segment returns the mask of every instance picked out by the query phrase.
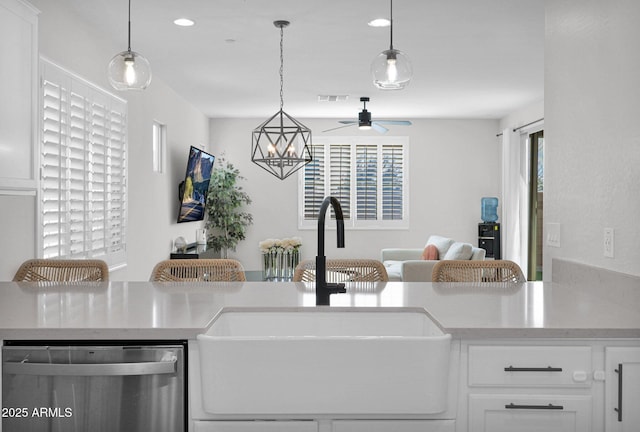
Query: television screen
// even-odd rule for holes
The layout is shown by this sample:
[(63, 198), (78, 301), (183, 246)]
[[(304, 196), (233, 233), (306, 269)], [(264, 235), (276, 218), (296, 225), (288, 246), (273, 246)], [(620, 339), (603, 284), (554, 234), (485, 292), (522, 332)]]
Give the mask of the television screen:
[(199, 221), (204, 219), (206, 200), (212, 169), (215, 158), (214, 156), (195, 147), (191, 146), (188, 159), (185, 180), (180, 186), (179, 196), (180, 200), (180, 208), (178, 216), (178, 223), (182, 222)]

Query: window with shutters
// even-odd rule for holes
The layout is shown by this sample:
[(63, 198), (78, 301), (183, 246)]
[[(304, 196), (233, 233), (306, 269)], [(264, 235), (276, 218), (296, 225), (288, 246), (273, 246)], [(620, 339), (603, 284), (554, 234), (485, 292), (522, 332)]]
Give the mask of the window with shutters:
[(326, 196), (331, 195), (337, 198), (342, 205), (346, 228), (395, 229), (408, 228), (408, 137), (318, 137), (313, 139), (311, 149), (313, 161), (300, 170), (299, 228), (315, 228), (321, 203)]
[(41, 63), (42, 108), (41, 171), (40, 188), (41, 248), (43, 258), (93, 258), (105, 260), (111, 268), (126, 265), (127, 199), (127, 106), (125, 101), (42, 58)]

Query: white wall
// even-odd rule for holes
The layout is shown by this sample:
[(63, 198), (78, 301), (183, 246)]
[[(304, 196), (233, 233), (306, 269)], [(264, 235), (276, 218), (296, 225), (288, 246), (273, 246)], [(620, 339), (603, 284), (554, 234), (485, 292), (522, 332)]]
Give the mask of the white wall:
[[(345, 236), (346, 249), (336, 249), (335, 230), (327, 232), (325, 251), (327, 257), (379, 258), (381, 249), (385, 247), (423, 247), (429, 235), (440, 234), (477, 245), (477, 225), (480, 220), (480, 201), (483, 196), (498, 196), (500, 191), (499, 141), (496, 137), (498, 120), (413, 120), (411, 127), (394, 127), (388, 135), (410, 136), (410, 229), (398, 231), (348, 230)], [(260, 269), (259, 241), (268, 238), (299, 236), (303, 238), (302, 259), (311, 259), (316, 255), (317, 229), (300, 231), (297, 227), (298, 191), (297, 175), (281, 181), (250, 161), (251, 131), (273, 113), (265, 113), (265, 119), (211, 119), (210, 137), (214, 154), (219, 155), (224, 152), (227, 159), (235, 165), (246, 179), (241, 184), (253, 200), (248, 210), (254, 215), (254, 224), (249, 228), (247, 239), (239, 244), (237, 251), (229, 256), (239, 258), (247, 269)], [(337, 126), (337, 120), (321, 119), (299, 119), (319, 137), (320, 131)], [(366, 133), (376, 136), (376, 132), (362, 132), (355, 128), (333, 132), (337, 136)]]
[[(137, 93), (117, 93), (128, 100), (129, 124), (129, 187), (128, 268), (110, 274), (113, 280), (147, 280), (155, 263), (168, 258), (175, 238), (182, 235), (189, 242), (195, 241), (195, 230), (204, 223), (176, 224), (178, 205), (177, 186), (184, 176), (189, 145), (208, 146), (208, 119), (162, 82), (161, 77), (156, 76), (147, 90)], [(107, 41), (87, 27), (69, 11), (63, 10), (50, 0), (32, 0), (33, 5), (42, 11), (39, 17), (39, 41), (41, 54), (53, 61), (106, 89), (110, 88), (106, 76), (106, 67), (112, 56), (126, 48)], [(22, 261), (35, 257), (35, 225), (34, 204), (28, 199), (13, 199), (13, 215), (24, 215), (19, 224), (3, 223), (9, 232), (18, 232), (22, 246), (14, 248), (3, 247), (0, 253), (0, 280), (10, 280)], [(167, 124), (167, 139), (168, 143), (166, 172), (162, 174), (152, 173), (151, 144), (153, 119)], [(33, 221), (33, 231), (24, 229), (25, 222)], [(18, 240), (8, 239), (13, 244)], [(3, 215), (2, 222), (8, 217)]]
[[(531, 104), (511, 113), (500, 120), (500, 132), (507, 128), (511, 128), (513, 129), (521, 127), (537, 121), (544, 118), (544, 100)], [(538, 122), (534, 125), (537, 126)]]
[(34, 233), (34, 228), (36, 221), (36, 195), (4, 195), (0, 192), (0, 280), (11, 280), (22, 261), (35, 256), (36, 239)]
[[(634, 275), (640, 275), (639, 221), (640, 217), (640, 132), (637, 125), (640, 114), (640, 87), (638, 77), (640, 66), (640, 25), (640, 2), (633, 0), (594, 1), (590, 0), (555, 0), (546, 2), (545, 70), (545, 195), (544, 218), (547, 223), (561, 223), (561, 248), (545, 248), (545, 268), (550, 268), (552, 257), (566, 258), (586, 264)], [(603, 257), (603, 230), (606, 226), (615, 229), (615, 258)]]

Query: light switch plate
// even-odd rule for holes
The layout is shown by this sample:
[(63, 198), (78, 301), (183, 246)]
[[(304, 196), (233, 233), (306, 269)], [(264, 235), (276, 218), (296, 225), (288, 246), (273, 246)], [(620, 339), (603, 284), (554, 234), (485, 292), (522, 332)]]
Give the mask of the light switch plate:
[(554, 247), (560, 247), (560, 223), (547, 223), (546, 228), (546, 242), (547, 246)]
[(604, 249), (604, 256), (610, 258), (614, 258), (614, 228), (604, 228), (604, 241), (603, 245)]

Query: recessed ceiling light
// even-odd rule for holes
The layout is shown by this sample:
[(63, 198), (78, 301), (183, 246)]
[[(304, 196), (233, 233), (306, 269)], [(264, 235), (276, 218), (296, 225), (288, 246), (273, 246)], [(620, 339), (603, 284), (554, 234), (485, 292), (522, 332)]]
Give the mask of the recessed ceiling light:
[(390, 26), (390, 20), (389, 20), (385, 18), (379, 18), (368, 22), (368, 25), (372, 27), (386, 27)]
[(192, 26), (196, 23), (192, 20), (187, 18), (181, 18), (174, 20), (174, 24), (179, 25), (177, 26), (187, 27)]

